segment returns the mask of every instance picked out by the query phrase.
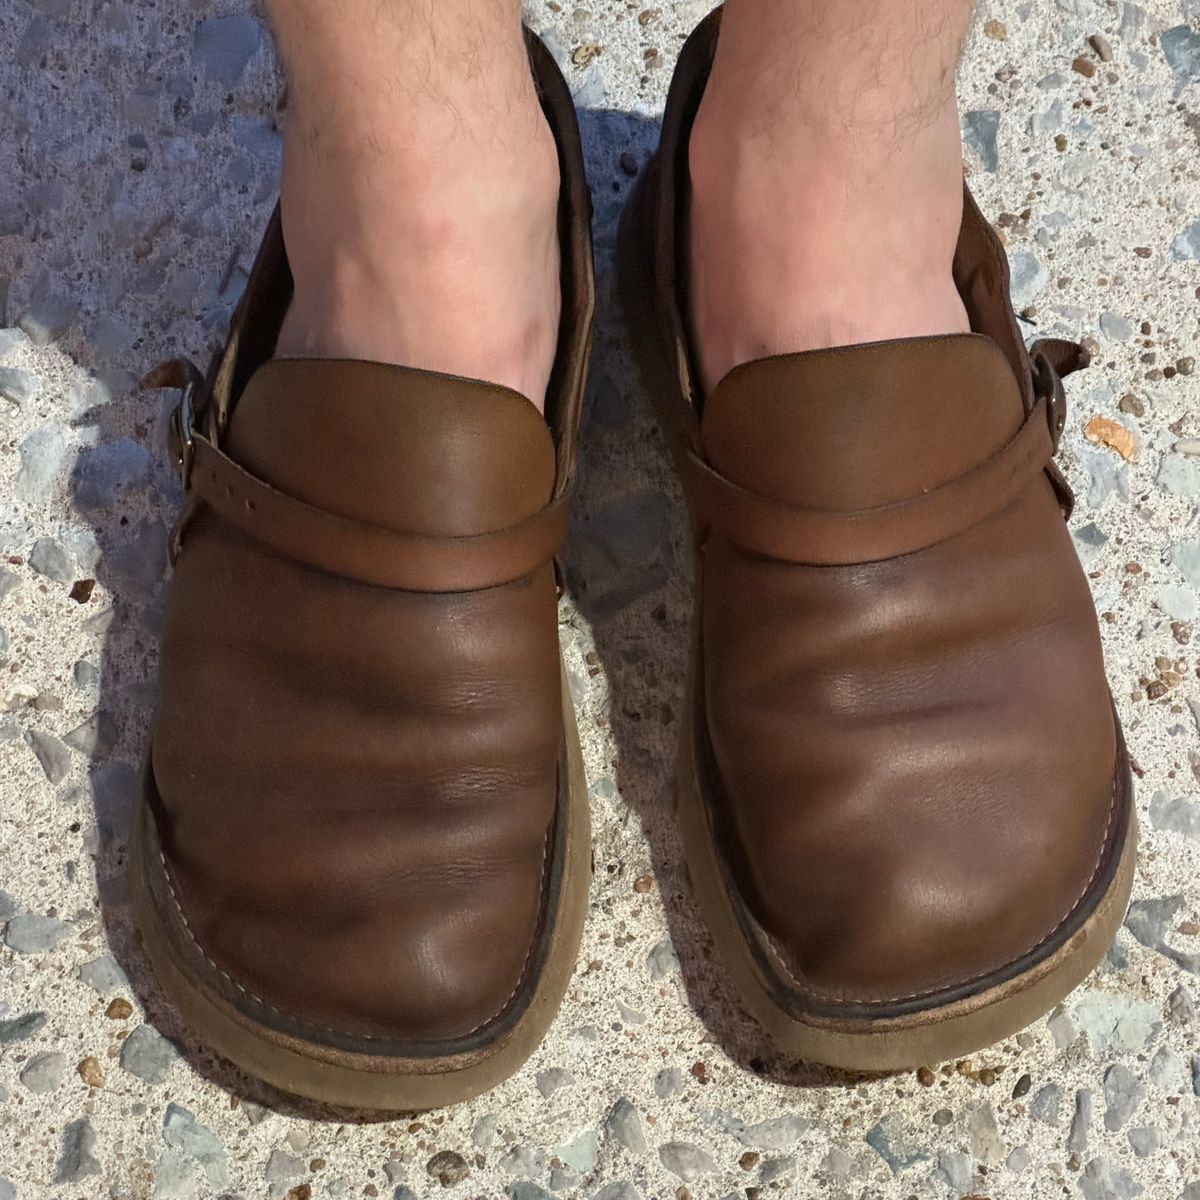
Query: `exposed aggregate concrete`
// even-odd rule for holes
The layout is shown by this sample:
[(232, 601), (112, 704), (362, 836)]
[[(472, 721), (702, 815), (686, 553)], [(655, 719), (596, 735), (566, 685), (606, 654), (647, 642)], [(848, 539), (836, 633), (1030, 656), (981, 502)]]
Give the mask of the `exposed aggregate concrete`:
[[(781, 1057), (740, 1010), (695, 915), (670, 814), (669, 785), (689, 625), (688, 558), (680, 496), (631, 367), (611, 285), (616, 216), (650, 150), (676, 51), (708, 3), (530, 3), (527, 16), (558, 53), (580, 104), (596, 210), (601, 318), (582, 446), (581, 511), (571, 545), (561, 628), (584, 740), (594, 813), (596, 877), (580, 964), (559, 1020), (528, 1066), (489, 1097), (442, 1112), (376, 1123), (298, 1103), (244, 1077), (197, 1045), (159, 994), (132, 936), (124, 869), (131, 796), (149, 722), (170, 520), (180, 498), (162, 448), (169, 394), (137, 393), (132, 383), (153, 362), (183, 352), (202, 362), (219, 341), (275, 197), (281, 88), (262, 14), (228, 0), (9, 0), (0, 5), (0, 1042), (0, 1197), (277, 1197), (580, 1196), (592, 1200), (776, 1196), (1200, 1199), (1200, 641), (1200, 382), (1200, 5), (1194, 0), (984, 2), (961, 77), (966, 161), (978, 202), (1007, 239), (1027, 333), (1088, 339), (1097, 361), (1068, 384), (1072, 408), (1062, 459), (1081, 500), (1072, 527), (1095, 594), (1114, 693), (1137, 765), (1142, 842), (1131, 917), (1103, 966), (1049, 1019), (970, 1060), (894, 1077), (847, 1077)], [(1098, 415), (1129, 431), (1130, 461), (1082, 431)]]

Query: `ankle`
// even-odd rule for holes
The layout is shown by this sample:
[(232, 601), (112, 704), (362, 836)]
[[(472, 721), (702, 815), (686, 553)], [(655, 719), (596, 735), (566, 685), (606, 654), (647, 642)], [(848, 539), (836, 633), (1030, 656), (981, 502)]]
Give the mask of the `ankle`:
[(556, 347), (559, 314), (557, 214), (559, 185), (557, 146), (539, 107), (534, 114), (511, 114), (502, 130), (488, 130), (461, 114), (455, 135), (428, 136), (424, 126), (385, 153), (370, 134), (380, 121), (324, 130), (316, 143), (301, 125), (285, 141), (282, 201), (284, 235), (296, 289), (276, 351), (282, 355), (373, 359), (493, 381), (518, 390), (541, 408)]
[(706, 95), (691, 134), (689, 159), (692, 188), (690, 282), (693, 330), (700, 348), (703, 385), (710, 390), (734, 365), (768, 355), (904, 337), (966, 331), (970, 327), (951, 274), (962, 214), (962, 176), (956, 109), (952, 101), (918, 130), (899, 140), (873, 126), (849, 134), (839, 119), (791, 121), (782, 126), (749, 128), (732, 103)]

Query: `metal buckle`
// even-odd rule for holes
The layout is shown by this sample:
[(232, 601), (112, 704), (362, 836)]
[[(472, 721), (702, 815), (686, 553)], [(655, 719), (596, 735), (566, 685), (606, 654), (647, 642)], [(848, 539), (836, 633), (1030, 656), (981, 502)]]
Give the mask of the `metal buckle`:
[(188, 488), (194, 455), (195, 436), (193, 402), (196, 384), (190, 379), (183, 387), (180, 399), (174, 411), (170, 427), (171, 435), (171, 450), (175, 461), (176, 471), (185, 490)]
[(160, 364), (144, 376), (138, 387), (145, 389), (178, 389), (182, 393), (169, 421), (167, 438), (168, 446), (184, 488), (188, 486), (194, 453), (196, 426), (195, 400), (198, 390), (206, 387), (205, 381), (199, 370), (189, 359), (178, 358)]
[(1053, 451), (1057, 452), (1067, 422), (1067, 404), (1065, 391), (1061, 378), (1044, 353), (1039, 352), (1030, 357), (1035, 394), (1047, 401), (1047, 418), (1052, 440)]
[[(178, 358), (160, 364), (147, 373), (139, 383), (139, 387), (147, 389), (179, 389), (180, 398), (172, 412), (167, 427), (168, 448), (185, 493), (189, 492), (190, 478), (195, 453), (196, 421), (195, 399), (198, 390), (207, 386), (199, 370), (189, 359)], [(183, 508), (171, 529), (168, 546), (170, 562), (174, 565), (180, 550), (184, 529), (195, 507), (195, 497), (186, 497)], [(207, 402), (206, 393), (201, 392), (202, 399)]]

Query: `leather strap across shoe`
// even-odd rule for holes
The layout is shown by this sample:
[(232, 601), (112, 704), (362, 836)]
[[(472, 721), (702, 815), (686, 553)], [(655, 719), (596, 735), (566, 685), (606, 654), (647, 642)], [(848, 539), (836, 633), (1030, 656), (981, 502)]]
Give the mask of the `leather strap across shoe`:
[(737, 367), (705, 397), (693, 379), (686, 308), (687, 143), (716, 46), (720, 9), (687, 42), (671, 88), (660, 146), (626, 211), (621, 238), (622, 294), (689, 506), (696, 551), (696, 638), (676, 791), (691, 879), (720, 954), (750, 1009), (782, 1048), (831, 1065), (864, 1070), (915, 1066), (961, 1055), (1013, 1033), (1057, 1003), (1102, 957), (1125, 914), (1137, 841), (1128, 760), (1107, 687), (1093, 602), (1066, 529), (1071, 493), (1052, 460), (1066, 420), (1062, 376), (1084, 364), (1078, 346), (1053, 340), (1026, 349), (1011, 310), (1006, 256), (968, 193), (954, 272), (974, 332), (772, 357)]
[(241, 1067), (283, 1089), (332, 1104), (395, 1111), (449, 1104), (488, 1089), (512, 1073), (541, 1041), (573, 972), (590, 876), (589, 823), (580, 749), (559, 655), (555, 558), (567, 526), (593, 310), (590, 205), (572, 99), (548, 51), (530, 36), (530, 63), (560, 152), (563, 318), (544, 419), (526, 398), (498, 385), (378, 363), (272, 357), (292, 289), (277, 214), (270, 225), (225, 347), (207, 379), (180, 363), (151, 374), (148, 384), (185, 389), (171, 439), (187, 498), (173, 540), (174, 577), (163, 630), (158, 703), (134, 838), (133, 890), (141, 934), (161, 984), (200, 1039)]
[[(451, 535), (424, 534), (351, 519), (301, 500), (253, 475), (190, 424), (190, 394), (174, 420), (176, 454), (191, 503), (175, 534), (177, 543), (192, 514), (201, 503), (242, 532), (299, 563), (369, 585), (435, 593), (475, 590), (511, 583), (543, 565), (560, 549), (570, 517), (570, 492), (561, 493), (528, 518), (504, 529), (477, 534)], [(318, 363), (306, 359), (298, 387), (311, 389), (310, 369), (326, 374), (333, 365), (332, 393), (375, 374), (386, 386), (403, 386), (404, 372), (362, 363)], [(143, 382), (189, 388), (185, 364), (169, 364)]]

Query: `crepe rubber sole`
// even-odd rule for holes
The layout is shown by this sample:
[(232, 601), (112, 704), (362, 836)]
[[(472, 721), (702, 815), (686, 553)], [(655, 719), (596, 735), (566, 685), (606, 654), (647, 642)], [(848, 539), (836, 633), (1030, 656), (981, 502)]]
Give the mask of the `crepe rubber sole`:
[[(1009, 1037), (1048, 1012), (1090, 974), (1110, 947), (1126, 913), (1136, 864), (1137, 831), (1126, 750), (1119, 745), (1116, 784), (1127, 814), (1122, 843), (1111, 851), (1117, 859), (1104, 890), (1094, 897), (1086, 917), (1052, 950), (1020, 972), (953, 1001), (885, 1017), (806, 1015), (781, 1002), (779, 986), (757, 957), (744, 929), (745, 907), (735, 894), (712, 831), (711, 805), (706, 801), (696, 763), (695, 709), (691, 695), (685, 705), (674, 801), (695, 897), (718, 953), (746, 1008), (780, 1049), (812, 1062), (852, 1071), (902, 1070), (961, 1057)], [(674, 454), (683, 435), (676, 397), (680, 382), (660, 331), (663, 327), (655, 307), (652, 209), (660, 161), (656, 156), (644, 170), (622, 214), (618, 240), (618, 282), (620, 298), (643, 383), (657, 407), (663, 432)]]
[(469, 1052), (440, 1056), (404, 1057), (344, 1050), (282, 1032), (248, 1016), (196, 975), (179, 952), (151, 890), (148, 871), (162, 872), (154, 819), (145, 787), (131, 842), (130, 878), (133, 906), (145, 953), (163, 991), (199, 1040), (245, 1072), (285, 1092), (333, 1106), (391, 1113), (422, 1111), (461, 1102), (488, 1091), (515, 1073), (540, 1043), (555, 1016), (573, 974), (586, 911), (591, 869), (591, 838), (585, 777), (570, 693), (563, 682), (566, 788), (558, 819), (566, 821), (562, 871), (546, 933), (547, 947), (541, 969), (520, 1016), (492, 1041), (471, 1047)]

